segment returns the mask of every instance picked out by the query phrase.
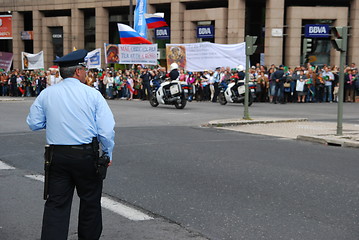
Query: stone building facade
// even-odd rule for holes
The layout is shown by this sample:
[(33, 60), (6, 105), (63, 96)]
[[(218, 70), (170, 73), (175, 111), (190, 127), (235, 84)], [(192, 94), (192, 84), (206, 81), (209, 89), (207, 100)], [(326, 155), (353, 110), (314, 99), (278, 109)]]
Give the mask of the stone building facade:
[[(168, 43), (190, 43), (203, 41), (196, 38), (196, 26), (202, 22), (208, 22), (215, 27), (215, 35), (213, 42), (223, 44), (231, 44), (243, 42), (246, 35), (258, 35), (258, 48), (253, 59), (266, 65), (275, 64), (284, 64), (290, 66), (296, 66), (302, 64), (303, 25), (307, 22), (313, 23), (329, 21), (331, 26), (350, 26), (349, 44), (347, 63), (356, 62), (359, 55), (359, 40), (359, 0), (345, 0), (339, 1), (329, 0), (209, 0), (147, 0), (147, 13), (164, 12), (166, 20), (170, 27), (171, 34)], [(30, 51), (36, 53), (43, 50), (45, 58), (45, 66), (51, 66), (58, 45), (54, 44), (53, 36), (57, 36), (55, 30), (61, 29), (62, 53), (66, 54), (76, 48), (85, 48), (89, 50), (96, 48), (103, 48), (103, 43), (113, 43), (117, 33), (114, 23), (119, 22), (129, 24), (130, 6), (131, 0), (58, 0), (54, 1), (44, 0), (3, 0), (0, 6), (0, 15), (12, 15), (13, 38), (9, 40), (0, 40), (0, 51), (9, 51), (14, 53), (13, 68), (21, 68), (21, 51)], [(328, 53), (328, 63), (332, 65), (339, 65), (339, 53), (331, 48)], [(33, 34), (33, 41), (22, 40), (20, 32), (30, 30)], [(156, 42), (153, 32), (149, 32), (149, 41)], [(324, 44), (320, 40), (318, 44)], [(136, 5), (136, 0), (132, 3)]]

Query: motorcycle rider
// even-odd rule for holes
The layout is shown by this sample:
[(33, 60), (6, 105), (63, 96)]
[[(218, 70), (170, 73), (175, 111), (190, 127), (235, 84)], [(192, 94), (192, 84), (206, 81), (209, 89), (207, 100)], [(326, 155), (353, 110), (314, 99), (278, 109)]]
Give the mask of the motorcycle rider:
[[(180, 74), (178, 70), (178, 64), (176, 63), (172, 63), (170, 66), (170, 72), (165, 76), (170, 79), (169, 80), (169, 81), (176, 80), (178, 79)], [(163, 88), (165, 92), (165, 95), (166, 97), (170, 97), (170, 91), (169, 91), (171, 84), (169, 84), (163, 87)]]
[(170, 80), (174, 80), (178, 79), (178, 78), (180, 74), (178, 70), (178, 64), (176, 63), (172, 63), (170, 66), (170, 72), (169, 74)]
[(235, 84), (234, 85), (231, 89), (232, 92), (234, 92), (234, 95), (237, 97), (239, 97), (238, 89), (239, 85), (238, 81), (240, 80), (244, 80), (245, 78), (245, 73), (244, 71), (245, 69), (243, 65), (238, 65), (237, 69), (238, 77), (238, 78), (233, 79), (235, 80)]

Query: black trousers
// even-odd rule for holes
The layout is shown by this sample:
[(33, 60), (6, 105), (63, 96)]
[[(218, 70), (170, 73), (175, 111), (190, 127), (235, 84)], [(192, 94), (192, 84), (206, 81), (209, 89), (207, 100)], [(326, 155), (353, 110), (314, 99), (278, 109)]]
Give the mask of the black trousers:
[(102, 230), (101, 196), (102, 192), (103, 180), (97, 175), (94, 162), (95, 158), (92, 148), (86, 149), (74, 149), (68, 146), (56, 146), (54, 148), (49, 177), (49, 197), (46, 202), (44, 210), (41, 240), (66, 240), (68, 237), (69, 221), (74, 190), (75, 188), (80, 199), (80, 205), (78, 219), (78, 239), (85, 240), (99, 240)]
[(216, 82), (214, 84), (214, 91), (215, 89), (214, 98), (213, 96), (212, 102), (217, 102), (217, 100), (219, 93), (219, 89), (218, 84), (220, 83)]

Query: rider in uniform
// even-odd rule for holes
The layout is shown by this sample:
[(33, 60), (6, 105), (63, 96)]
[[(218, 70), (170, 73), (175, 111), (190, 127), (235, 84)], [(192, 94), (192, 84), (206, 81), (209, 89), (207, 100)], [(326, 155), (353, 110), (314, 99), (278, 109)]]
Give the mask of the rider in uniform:
[(239, 77), (235, 79), (235, 83), (232, 88), (231, 91), (233, 91), (236, 97), (239, 97), (238, 89), (239, 85), (239, 80), (244, 80), (245, 78), (245, 73), (244, 71), (245, 69), (243, 65), (238, 65), (237, 70), (238, 76)]
[[(170, 79), (168, 80), (170, 81), (176, 80), (178, 79), (180, 74), (178, 70), (178, 64), (176, 63), (172, 63), (170, 66), (170, 72), (165, 76)], [(163, 87), (165, 94), (167, 98), (170, 97), (171, 93), (170, 92), (170, 88), (171, 84), (169, 84)]]
[(78, 220), (78, 239), (99, 239), (102, 231), (101, 197), (103, 184), (103, 180), (96, 171), (95, 162), (98, 157), (94, 148), (97, 148), (99, 142), (103, 153), (110, 158), (110, 166), (112, 162), (112, 153), (114, 145), (114, 128), (115, 122), (111, 111), (107, 103), (99, 91), (86, 85), (86, 64), (84, 59), (87, 54), (87, 50), (77, 50), (54, 61), (59, 64), (60, 73), (64, 80), (58, 84), (47, 88), (42, 91), (30, 108), (30, 112), (27, 118), (27, 122), (31, 130), (46, 129), (46, 138), (51, 150), (51, 162), (49, 170), (48, 195), (44, 210), (41, 240), (66, 240), (68, 236), (69, 222), (73, 195), (75, 187), (80, 200)]

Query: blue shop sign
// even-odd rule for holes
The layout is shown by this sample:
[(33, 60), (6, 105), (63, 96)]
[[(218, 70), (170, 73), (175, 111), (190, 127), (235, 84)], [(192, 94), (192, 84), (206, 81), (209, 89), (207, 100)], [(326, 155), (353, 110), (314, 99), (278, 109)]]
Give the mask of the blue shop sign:
[(212, 25), (208, 25), (210, 26), (197, 26), (197, 38), (214, 38), (214, 26)]
[(329, 33), (330, 29), (329, 25), (323, 24), (309, 24), (305, 25), (305, 37), (308, 38), (325, 38), (329, 37)]
[(158, 39), (170, 39), (170, 28), (168, 27), (163, 27), (159, 28), (156, 28), (155, 31), (155, 38)]

